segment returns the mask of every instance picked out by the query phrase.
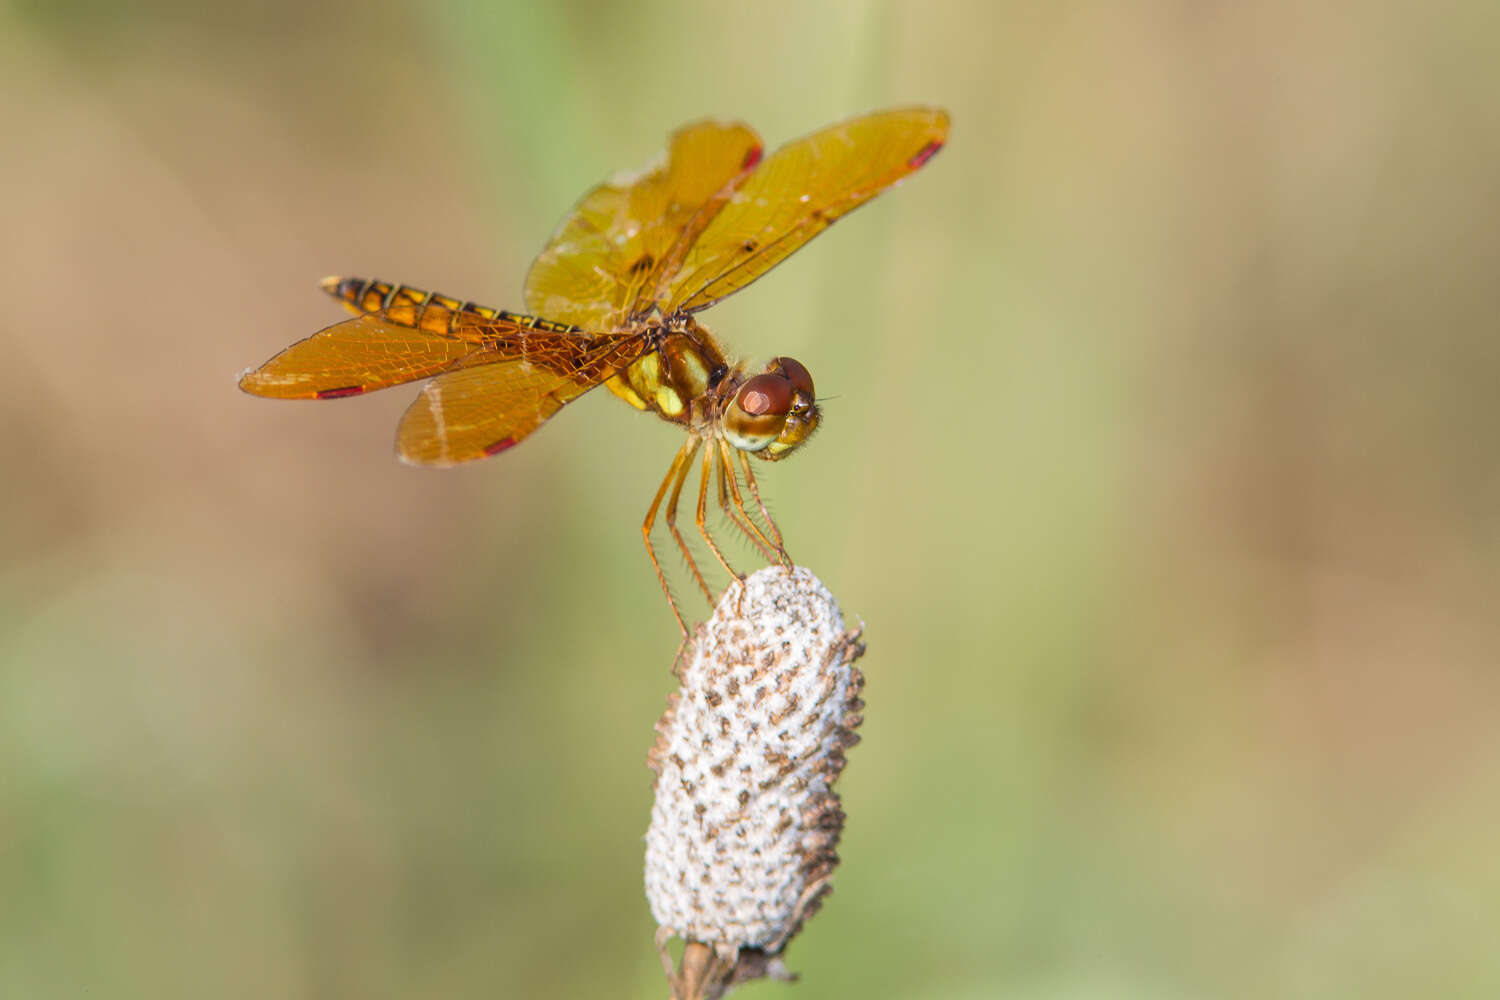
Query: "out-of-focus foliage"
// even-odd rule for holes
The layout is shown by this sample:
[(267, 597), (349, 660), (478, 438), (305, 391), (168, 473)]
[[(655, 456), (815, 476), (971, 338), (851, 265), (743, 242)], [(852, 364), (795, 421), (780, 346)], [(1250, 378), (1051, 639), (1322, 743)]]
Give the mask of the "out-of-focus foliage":
[(703, 319), (743, 352), (798, 356), (832, 399), (818, 440), (764, 479), (793, 551), (867, 624), (868, 717), (842, 786), (849, 818), (836, 894), (789, 953), (803, 985), (756, 984), (745, 996), (953, 998), (1492, 997), (1500, 993), (1500, 678), (1500, 342), (1494, 272), (1500, 257), (1500, 127), (1494, 3), (627, 4), (431, 5), (20, 4), (0, 9), (0, 274), (0, 478), (0, 997), (660, 997), (664, 992), (639, 879), (651, 779), (644, 765), (677, 639), (639, 544), (638, 520), (678, 440), (668, 427), (595, 393), (504, 459), (440, 474), (397, 465), (389, 440), (410, 388), (323, 405), (271, 404), (236, 392), (236, 374), (340, 315), (315, 286), (324, 273), (373, 274), (516, 308), (526, 265), (573, 199), (601, 177), (649, 162), (673, 127), (706, 114), (751, 121), (771, 143), (890, 104), (939, 103), (953, 112), (951, 145), (923, 172)]

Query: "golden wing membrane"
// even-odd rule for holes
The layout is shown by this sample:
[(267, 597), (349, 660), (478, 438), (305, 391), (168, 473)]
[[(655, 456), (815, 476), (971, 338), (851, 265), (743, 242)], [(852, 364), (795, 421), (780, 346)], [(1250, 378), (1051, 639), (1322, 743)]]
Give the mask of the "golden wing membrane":
[(568, 403), (594, 388), (641, 353), (641, 338), (623, 335), (598, 338), (586, 347), (565, 334), (539, 338), (524, 356), (502, 350), (480, 351), (464, 359), (459, 366), (432, 379), (404, 414), (398, 432), (398, 453), (405, 462), (418, 465), (449, 466), (496, 455), (513, 447)]
[(947, 113), (936, 109), (909, 109), (877, 113), (845, 122), (783, 146), (746, 177), (688, 247), (674, 256), (681, 264), (657, 292), (656, 302), (663, 314), (698, 311), (750, 284), (844, 215), (923, 166), (945, 144), (949, 123)]
[[(636, 360), (647, 347), (646, 338), (633, 334), (590, 334), (527, 317), (460, 303), (446, 297), (369, 281), (358, 295), (349, 291), (358, 280), (350, 278), (343, 293), (329, 283), (324, 285), (354, 308), (386, 302), (388, 306), (332, 326), (292, 346), (241, 378), (240, 387), (249, 393), (276, 398), (339, 398), (448, 373), (454, 376), (434, 393), (427, 393), (430, 428), (412, 415), (424, 402), (420, 398), (404, 424), (401, 439), (403, 458), (423, 464), (451, 464), (496, 453), (506, 425), (514, 425), (514, 444), (560, 406)], [(496, 390), (487, 424), (479, 419), (469, 395)], [(500, 428), (493, 439), (475, 442), (462, 428), (488, 426)], [(446, 405), (459, 407), (449, 426), (441, 420)], [(494, 368), (487, 376), (473, 373)]]
[(624, 326), (631, 316), (648, 310), (670, 264), (667, 257), (674, 247), (689, 245), (739, 181), (760, 160), (762, 145), (757, 135), (745, 125), (701, 121), (673, 134), (665, 162), (637, 176), (612, 180), (592, 189), (567, 217), (532, 266), (526, 279), (525, 300), (528, 309), (550, 320), (596, 330), (613, 330)]
[(334, 398), (362, 393), (429, 377), (447, 369), (480, 347), (477, 343), (440, 335), (395, 322), (381, 313), (370, 313), (329, 327), (285, 349), (263, 365), (242, 375), (240, 389), (259, 396), (287, 399)]

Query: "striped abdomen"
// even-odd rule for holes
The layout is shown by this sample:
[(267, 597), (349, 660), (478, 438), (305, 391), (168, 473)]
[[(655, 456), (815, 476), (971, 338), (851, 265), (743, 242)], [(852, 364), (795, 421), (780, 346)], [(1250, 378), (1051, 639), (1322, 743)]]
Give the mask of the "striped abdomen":
[(323, 289), (340, 300), (355, 314), (379, 312), (391, 323), (411, 327), (442, 336), (461, 336), (456, 326), (465, 325), (463, 319), (497, 320), (520, 327), (558, 333), (582, 332), (579, 328), (546, 320), (538, 317), (498, 310), (408, 286), (372, 279), (329, 277), (321, 282)]

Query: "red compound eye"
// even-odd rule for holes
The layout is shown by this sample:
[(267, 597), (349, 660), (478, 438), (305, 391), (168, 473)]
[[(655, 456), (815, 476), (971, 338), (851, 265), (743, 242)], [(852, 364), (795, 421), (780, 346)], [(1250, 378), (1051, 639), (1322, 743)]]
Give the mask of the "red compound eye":
[(815, 393), (812, 378), (807, 368), (796, 360), (788, 357), (779, 357), (774, 360), (773, 364), (779, 368), (794, 389), (805, 394), (810, 397), (815, 397)]
[(756, 376), (746, 381), (737, 394), (736, 401), (740, 409), (750, 416), (785, 415), (791, 410), (793, 391), (792, 383), (783, 376), (769, 373)]

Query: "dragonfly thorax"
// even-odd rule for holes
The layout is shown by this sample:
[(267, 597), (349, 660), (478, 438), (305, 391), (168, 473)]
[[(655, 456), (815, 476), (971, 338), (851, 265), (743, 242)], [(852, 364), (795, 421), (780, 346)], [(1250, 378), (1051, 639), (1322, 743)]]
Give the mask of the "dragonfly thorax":
[(710, 394), (725, 377), (728, 370), (722, 351), (708, 332), (689, 318), (668, 326), (654, 319), (646, 334), (651, 345), (639, 358), (605, 383), (615, 394), (638, 409), (654, 411), (665, 420), (691, 427), (703, 419), (712, 408)]
[(810, 372), (793, 358), (774, 357), (760, 373), (752, 375), (740, 366), (730, 367), (713, 336), (689, 317), (667, 325), (655, 320), (646, 332), (653, 346), (605, 383), (611, 391), (637, 409), (653, 411), (664, 419), (683, 426), (702, 439), (721, 437), (735, 448), (773, 462), (791, 453), (816, 430), (820, 419)]

